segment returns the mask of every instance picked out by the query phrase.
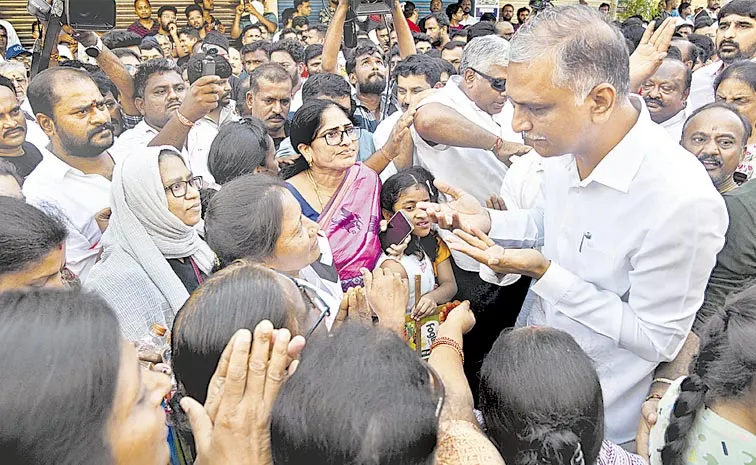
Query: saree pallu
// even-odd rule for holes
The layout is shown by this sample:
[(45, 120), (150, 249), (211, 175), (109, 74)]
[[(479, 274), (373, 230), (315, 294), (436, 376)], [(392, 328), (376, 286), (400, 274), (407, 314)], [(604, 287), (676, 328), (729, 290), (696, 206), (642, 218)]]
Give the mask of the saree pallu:
[(379, 238), (380, 206), (380, 181), (375, 171), (357, 162), (347, 173), (339, 188), (325, 207), (318, 220), (318, 224), (327, 237), (333, 253), (334, 263), (338, 271), (343, 290), (362, 285), (363, 279), (360, 271), (362, 267), (372, 270), (381, 253)]

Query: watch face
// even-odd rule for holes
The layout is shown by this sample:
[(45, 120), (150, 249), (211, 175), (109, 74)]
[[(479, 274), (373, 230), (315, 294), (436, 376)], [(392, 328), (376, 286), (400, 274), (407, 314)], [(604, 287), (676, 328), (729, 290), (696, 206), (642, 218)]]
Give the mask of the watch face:
[(90, 47), (85, 49), (85, 53), (89, 56), (93, 58), (97, 58), (99, 56), (100, 52), (101, 51), (94, 47)]

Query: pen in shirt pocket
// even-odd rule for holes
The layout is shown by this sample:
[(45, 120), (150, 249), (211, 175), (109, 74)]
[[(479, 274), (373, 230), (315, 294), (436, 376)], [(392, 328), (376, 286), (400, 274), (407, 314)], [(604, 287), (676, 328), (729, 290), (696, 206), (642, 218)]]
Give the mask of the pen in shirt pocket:
[(582, 252), (583, 246), (586, 239), (590, 241), (592, 234), (589, 232), (585, 232), (582, 237), (581, 240), (579, 248), (579, 252)]

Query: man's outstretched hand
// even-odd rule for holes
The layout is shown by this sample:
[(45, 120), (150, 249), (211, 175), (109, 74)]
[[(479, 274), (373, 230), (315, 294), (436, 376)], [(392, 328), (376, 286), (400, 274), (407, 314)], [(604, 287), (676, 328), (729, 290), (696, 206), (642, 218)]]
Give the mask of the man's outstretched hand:
[(417, 208), (424, 210), (428, 215), (430, 220), (445, 229), (477, 228), (482, 231), (489, 231), (491, 224), (489, 214), (475, 197), (462, 190), (437, 180), (434, 183), (438, 190), (447, 197), (448, 202), (444, 203), (421, 202), (417, 204)]

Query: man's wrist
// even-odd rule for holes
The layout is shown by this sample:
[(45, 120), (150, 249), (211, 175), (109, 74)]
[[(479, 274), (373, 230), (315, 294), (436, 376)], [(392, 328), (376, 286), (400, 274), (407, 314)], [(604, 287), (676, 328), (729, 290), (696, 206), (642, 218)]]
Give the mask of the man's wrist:
[(533, 271), (532, 277), (537, 280), (542, 278), (548, 270), (551, 264), (551, 261), (547, 259), (541, 254), (539, 253), (541, 259), (538, 264)]

